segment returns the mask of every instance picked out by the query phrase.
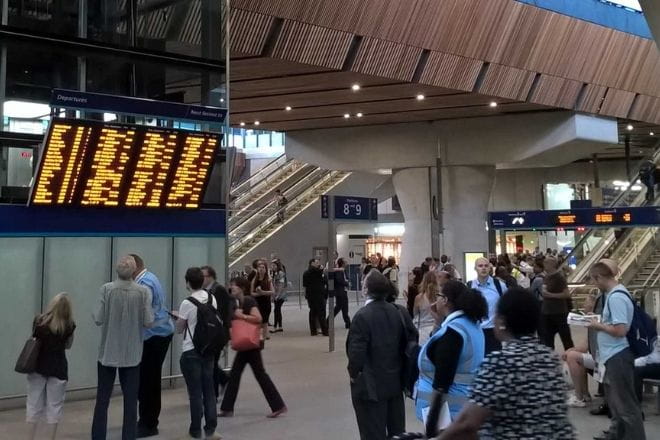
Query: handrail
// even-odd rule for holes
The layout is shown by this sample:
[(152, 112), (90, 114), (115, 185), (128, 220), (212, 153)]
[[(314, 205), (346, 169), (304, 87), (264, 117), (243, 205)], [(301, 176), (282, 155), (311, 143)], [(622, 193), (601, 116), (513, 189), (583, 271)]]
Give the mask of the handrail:
[[(655, 286), (660, 279), (660, 263), (658, 263), (655, 267), (651, 273), (644, 282), (643, 286), (646, 287), (651, 287)], [(654, 279), (650, 286), (649, 282), (652, 277), (656, 274), (657, 271), (657, 275)]]
[[(284, 192), (284, 196), (292, 200), (298, 195), (306, 190), (309, 186), (309, 180), (317, 179), (329, 172), (313, 166), (313, 169), (302, 178), (296, 182)], [(247, 215), (243, 215), (239, 220), (238, 224), (234, 224), (230, 223), (230, 239), (234, 236), (239, 235), (239, 231), (246, 228), (255, 217), (248, 212)], [(251, 211), (260, 213), (269, 212), (276, 212), (278, 209), (275, 200), (272, 199), (257, 210)], [(292, 204), (289, 201), (287, 205)]]
[[(275, 213), (269, 217), (253, 230), (249, 233), (242, 237), (236, 242), (229, 245), (229, 255), (234, 254), (233, 253), (256, 235), (266, 228), (270, 226), (275, 219), (277, 214)], [(301, 193), (289, 202), (288, 206), (296, 206), (301, 200), (305, 198), (308, 193), (314, 191), (336, 176), (341, 171), (330, 171), (321, 179)]]
[[(561, 266), (562, 267), (567, 264), (571, 257), (575, 256), (584, 246), (587, 242), (595, 233), (596, 229), (592, 228), (587, 233), (583, 235), (566, 257)], [(633, 183), (639, 179), (641, 173), (637, 172), (635, 176), (626, 190), (621, 192), (608, 207), (616, 207), (618, 203), (632, 191)], [(641, 191), (630, 204), (630, 206), (640, 206), (644, 204), (644, 197)], [(651, 160), (656, 164), (660, 158), (660, 141), (658, 141), (655, 146), (656, 148), (655, 152)], [(599, 259), (607, 249), (600, 250), (598, 255), (593, 251), (589, 254), (590, 260)], [(582, 271), (575, 271), (575, 273), (571, 275), (570, 279), (574, 281), (576, 275)], [(590, 266), (592, 265), (585, 262), (586, 258), (579, 263)], [(610, 228), (607, 233), (608, 236), (610, 232), (613, 234), (614, 228)]]
[[(270, 189), (260, 196), (248, 203), (246, 203), (244, 207), (235, 210), (229, 209), (233, 213), (229, 218), (229, 225), (230, 229), (237, 229), (249, 218), (248, 214), (256, 209), (248, 209), (266, 196), (273, 188)], [(302, 181), (310, 176), (315, 171), (319, 169), (313, 165), (303, 164), (300, 168), (293, 173), (282, 182), (287, 181), (294, 175), (298, 176), (296, 180), (285, 190), (284, 195), (286, 196), (292, 188), (299, 184)], [(255, 210), (259, 211), (271, 204), (271, 202), (265, 202), (267, 204)], [(301, 170), (307, 171), (303, 175), (299, 175)]]
[(254, 174), (231, 190), (231, 194), (239, 198), (246, 192), (247, 192), (260, 180), (278, 169), (287, 162), (286, 154), (282, 154), (272, 161), (267, 164)]

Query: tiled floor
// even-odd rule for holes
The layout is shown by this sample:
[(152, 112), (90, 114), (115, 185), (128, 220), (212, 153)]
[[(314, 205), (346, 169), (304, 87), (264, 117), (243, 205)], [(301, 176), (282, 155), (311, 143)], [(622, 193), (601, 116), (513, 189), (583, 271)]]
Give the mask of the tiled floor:
[[(265, 417), (269, 409), (250, 371), (246, 368), (233, 419), (220, 419), (219, 431), (225, 439), (246, 440), (264, 439), (273, 440), (343, 440), (358, 438), (347, 378), (344, 346), (346, 331), (338, 324), (336, 345), (337, 351), (328, 354), (328, 339), (320, 336), (310, 337), (306, 328), (306, 309), (300, 310), (296, 304), (284, 308), (286, 332), (273, 336), (264, 353), (266, 368), (281, 392), (290, 410), (286, 416), (272, 420)], [(182, 387), (164, 391), (160, 435), (152, 438), (166, 440), (187, 438), (186, 434), (189, 421), (187, 395)], [(89, 439), (93, 401), (71, 401), (66, 403), (58, 439)], [(24, 409), (16, 409), (0, 412), (0, 439), (25, 439)], [(595, 417), (583, 409), (571, 411), (572, 420), (580, 434), (579, 439), (591, 439), (594, 434), (607, 427), (608, 421), (606, 417)], [(113, 400), (109, 417), (109, 439), (120, 439), (121, 413), (121, 397), (117, 396)], [(660, 439), (660, 416), (656, 415), (649, 395), (645, 407), (647, 416), (646, 427), (647, 439)], [(412, 401), (407, 400), (408, 430), (421, 430), (421, 425), (414, 417)]]

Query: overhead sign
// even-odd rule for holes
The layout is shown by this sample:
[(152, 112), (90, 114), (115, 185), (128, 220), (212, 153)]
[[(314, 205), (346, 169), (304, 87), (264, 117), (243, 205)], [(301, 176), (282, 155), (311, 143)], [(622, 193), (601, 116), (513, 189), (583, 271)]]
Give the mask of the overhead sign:
[(334, 214), (334, 219), (345, 220), (353, 220), (374, 221), (378, 221), (378, 199), (362, 197), (342, 196), (333, 196), (332, 202), (335, 208), (331, 212), (329, 196), (325, 195), (321, 197), (321, 214), (322, 218), (329, 218), (330, 213)]
[(227, 114), (227, 108), (194, 105), (130, 97), (93, 93), (82, 92), (62, 89), (54, 89), (51, 95), (50, 106), (54, 108), (66, 108), (85, 109), (93, 111), (147, 116), (181, 120), (188, 120), (200, 122), (223, 123)]
[(56, 206), (118, 207), (143, 208), (175, 208), (196, 209), (200, 207), (219, 143), (218, 134), (195, 132), (125, 124), (111, 124), (92, 121), (59, 119), (55, 118), (51, 122), (40, 159), (39, 166), (29, 201), (31, 205)]
[(520, 230), (539, 229), (555, 229), (559, 228), (570, 229), (601, 227), (621, 227), (654, 226), (660, 225), (660, 207), (654, 206), (638, 207), (590, 208), (589, 209), (520, 211), (489, 212), (489, 226), (494, 229)]

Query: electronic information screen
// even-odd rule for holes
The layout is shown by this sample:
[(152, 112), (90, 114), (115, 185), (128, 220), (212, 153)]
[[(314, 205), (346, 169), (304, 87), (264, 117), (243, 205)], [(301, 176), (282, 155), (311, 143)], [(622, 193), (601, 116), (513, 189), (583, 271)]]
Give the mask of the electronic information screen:
[(219, 134), (192, 132), (156, 127), (107, 123), (83, 120), (53, 119), (50, 124), (29, 202), (34, 205), (108, 207), (198, 209), (202, 201), (219, 143)]

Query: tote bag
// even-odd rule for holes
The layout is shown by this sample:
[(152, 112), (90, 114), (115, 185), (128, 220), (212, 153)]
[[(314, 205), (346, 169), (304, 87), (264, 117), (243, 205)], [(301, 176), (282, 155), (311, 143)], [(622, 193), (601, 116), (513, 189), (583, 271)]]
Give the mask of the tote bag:
[(231, 347), (236, 351), (247, 351), (260, 348), (260, 340), (261, 326), (242, 320), (236, 319), (232, 321), (231, 334)]
[(35, 372), (38, 358), (41, 346), (41, 342), (34, 336), (27, 340), (19, 356), (15, 366), (15, 371), (22, 374), (29, 374)]

